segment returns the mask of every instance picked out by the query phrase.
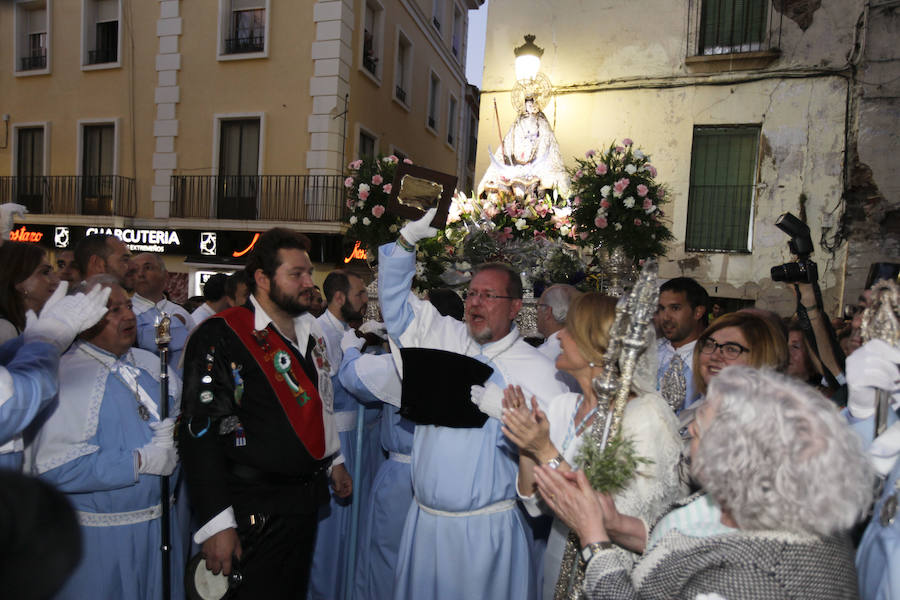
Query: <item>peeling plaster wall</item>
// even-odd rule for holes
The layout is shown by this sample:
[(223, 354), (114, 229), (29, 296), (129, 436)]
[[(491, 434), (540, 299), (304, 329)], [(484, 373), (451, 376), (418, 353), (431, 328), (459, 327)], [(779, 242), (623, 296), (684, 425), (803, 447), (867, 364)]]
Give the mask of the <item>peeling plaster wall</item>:
[[(801, 193), (807, 198), (806, 214), (817, 249), (812, 258), (817, 261), (827, 311), (837, 312), (842, 293), (846, 245), (833, 255), (819, 248), (820, 235), (836, 231), (843, 187), (848, 88), (848, 59), (854, 46), (855, 27), (864, 6), (861, 0), (822, 0), (805, 32), (787, 16), (782, 20), (781, 57), (763, 71), (727, 71), (711, 76), (692, 75), (686, 68), (689, 4), (662, 0), (635, 2), (601, 2), (491, 0), (485, 61), (477, 170), (479, 178), (489, 163), (487, 147), (498, 145), (493, 100), (498, 102), (500, 127), (504, 132), (516, 117), (508, 93), (513, 84), (513, 49), (527, 32), (537, 35), (536, 43), (545, 48), (541, 67), (560, 93), (544, 111), (556, 130), (563, 156), (571, 163), (586, 151), (629, 136), (649, 154), (671, 192), (667, 213), (673, 217), (673, 232), (677, 239), (661, 267), (662, 278), (686, 275), (697, 278), (713, 295), (754, 300), (757, 305), (787, 315), (794, 311), (792, 290), (770, 280), (769, 269), (790, 259), (786, 235), (773, 226), (776, 217), (787, 210), (799, 214)], [(760, 124), (762, 149), (753, 223), (752, 254), (688, 253), (683, 251), (693, 126), (716, 124)], [(883, 124), (891, 117), (879, 108), (872, 129), (897, 131)], [(897, 153), (885, 153), (881, 138), (871, 145), (882, 161), (890, 161)], [(725, 85), (707, 85), (713, 79)]]

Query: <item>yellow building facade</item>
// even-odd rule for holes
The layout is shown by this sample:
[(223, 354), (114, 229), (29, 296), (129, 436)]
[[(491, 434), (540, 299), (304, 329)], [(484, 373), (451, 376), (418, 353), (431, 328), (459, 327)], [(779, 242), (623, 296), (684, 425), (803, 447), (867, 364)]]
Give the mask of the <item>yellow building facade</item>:
[(17, 0), (0, 4), (0, 98), (4, 138), (0, 150), (0, 202), (16, 201), (30, 208), (20, 227), (39, 235), (46, 246), (62, 250), (96, 228), (118, 234), (136, 250), (163, 252), (171, 270), (193, 273), (232, 266), (259, 231), (285, 224), (313, 236), (315, 260), (333, 265), (342, 254), (343, 176), (347, 162), (364, 155), (399, 154), (427, 167), (463, 176), (466, 154), (461, 136), (467, 87), (464, 72), (468, 11), (482, 3), (477, 0), (208, 0), (185, 2), (178, 0)]

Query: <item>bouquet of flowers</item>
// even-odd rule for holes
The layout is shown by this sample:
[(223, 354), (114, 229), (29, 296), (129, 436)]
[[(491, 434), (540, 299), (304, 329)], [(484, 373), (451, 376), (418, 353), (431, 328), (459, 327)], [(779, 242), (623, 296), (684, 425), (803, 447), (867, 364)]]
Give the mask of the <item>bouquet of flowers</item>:
[(572, 210), (567, 200), (559, 196), (556, 191), (542, 196), (531, 194), (517, 195), (512, 192), (489, 192), (486, 198), (467, 197), (463, 194), (457, 194), (451, 207), (447, 224), (461, 223), (475, 223), (501, 245), (514, 240), (518, 241), (565, 238), (574, 239), (575, 231), (571, 218)]
[[(394, 155), (353, 160), (348, 166), (351, 173), (343, 182), (347, 192), (346, 206), (349, 210), (348, 221), (350, 227), (345, 234), (347, 238), (360, 241), (371, 253), (376, 251), (378, 246), (396, 239), (402, 220), (395, 214), (386, 212), (387, 203), (391, 192), (395, 169), (399, 159)], [(405, 158), (404, 162), (412, 162)]]
[(580, 240), (593, 246), (603, 246), (611, 249), (622, 248), (631, 259), (643, 259), (665, 254), (665, 243), (674, 238), (664, 219), (664, 214), (660, 207), (665, 201), (666, 189), (655, 181), (657, 170), (649, 161), (650, 157), (634, 146), (632, 140), (625, 138), (621, 145), (611, 144), (605, 152), (587, 151), (584, 159), (576, 159), (577, 168), (572, 171), (573, 215)]

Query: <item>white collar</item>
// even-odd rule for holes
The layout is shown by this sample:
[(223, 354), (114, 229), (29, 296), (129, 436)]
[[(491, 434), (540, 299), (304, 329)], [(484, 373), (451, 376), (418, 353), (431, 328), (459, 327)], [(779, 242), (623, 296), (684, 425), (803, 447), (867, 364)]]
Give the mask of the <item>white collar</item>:
[(515, 323), (513, 323), (509, 333), (499, 340), (481, 345), (481, 353), (491, 361), (507, 350), (519, 339), (519, 331)]
[[(305, 343), (301, 348), (301, 343), (307, 340), (311, 331), (311, 325), (310, 321), (315, 319), (307, 312), (293, 319), (294, 331), (296, 335), (297, 342), (292, 344), (305, 355), (306, 349)], [(258, 331), (264, 329), (271, 323), (275, 329), (280, 331), (277, 326), (268, 314), (267, 314), (253, 294), (250, 294), (250, 300), (254, 307), (254, 329)], [(289, 341), (289, 336), (285, 336)], [(285, 332), (281, 332), (283, 336)]]
[(343, 322), (339, 319), (327, 308), (322, 315), (329, 324), (337, 330), (343, 332), (347, 331), (350, 326)]
[(672, 354), (678, 354), (683, 359), (692, 355), (695, 346), (698, 340), (696, 339), (675, 349), (670, 340), (663, 338), (660, 342), (660, 349)]

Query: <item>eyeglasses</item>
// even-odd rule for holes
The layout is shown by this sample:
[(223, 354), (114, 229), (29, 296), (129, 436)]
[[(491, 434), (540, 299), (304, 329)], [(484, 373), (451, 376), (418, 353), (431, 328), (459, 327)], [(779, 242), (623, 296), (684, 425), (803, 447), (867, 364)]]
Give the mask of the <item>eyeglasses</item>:
[(704, 354), (712, 354), (719, 348), (723, 356), (729, 360), (736, 360), (741, 354), (745, 352), (749, 353), (751, 350), (735, 342), (727, 342), (720, 344), (711, 338), (705, 338), (700, 341), (700, 352)]
[(463, 299), (467, 301), (471, 299), (480, 299), (484, 301), (491, 301), (497, 299), (508, 299), (512, 300), (518, 298), (511, 296), (499, 295), (489, 292), (485, 292), (466, 290), (463, 294)]

